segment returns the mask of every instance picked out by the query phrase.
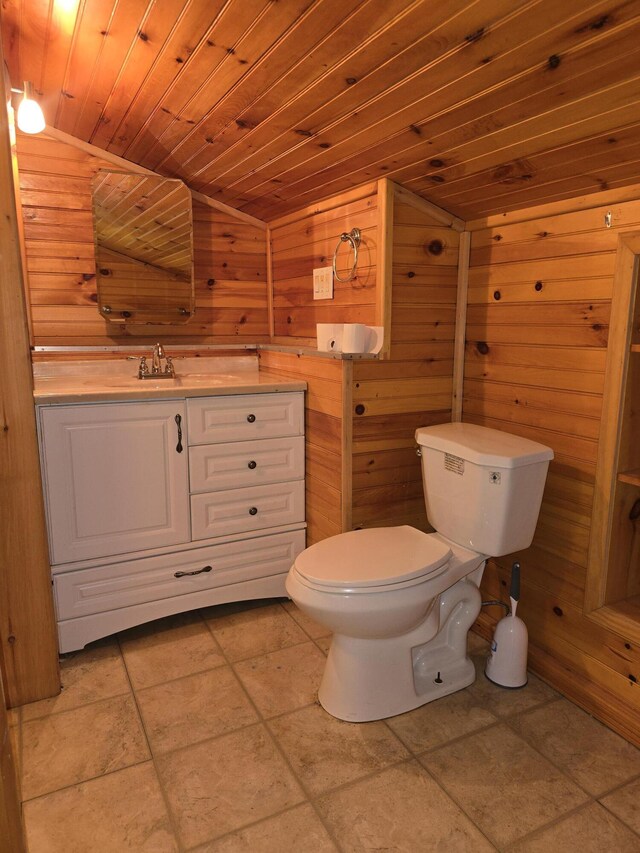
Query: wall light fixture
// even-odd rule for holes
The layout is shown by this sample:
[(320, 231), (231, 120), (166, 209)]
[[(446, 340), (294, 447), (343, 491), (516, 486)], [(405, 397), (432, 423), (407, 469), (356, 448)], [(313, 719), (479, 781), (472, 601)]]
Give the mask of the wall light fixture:
[(23, 90), (12, 88), (10, 92), (23, 94), (24, 96), (19, 105), (17, 113), (17, 124), (19, 129), (25, 133), (34, 134), (42, 132), (45, 128), (45, 119), (41, 108), (37, 101), (33, 98), (33, 88), (31, 82), (25, 81)]

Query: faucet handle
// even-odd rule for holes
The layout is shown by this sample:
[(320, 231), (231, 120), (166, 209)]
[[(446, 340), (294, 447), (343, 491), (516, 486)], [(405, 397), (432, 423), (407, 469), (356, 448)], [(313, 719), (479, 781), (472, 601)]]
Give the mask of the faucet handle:
[(148, 374), (149, 370), (145, 356), (141, 356), (139, 366), (138, 377), (140, 378), (145, 375)]
[(165, 369), (164, 373), (172, 377), (175, 375), (175, 371), (173, 363), (173, 360), (171, 356), (167, 356), (166, 359)]

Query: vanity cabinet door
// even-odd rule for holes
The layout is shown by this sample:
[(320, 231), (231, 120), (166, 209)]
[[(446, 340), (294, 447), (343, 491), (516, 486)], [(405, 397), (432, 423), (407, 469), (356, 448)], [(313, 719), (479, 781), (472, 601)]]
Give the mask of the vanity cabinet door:
[(60, 406), (41, 409), (40, 416), (43, 463), (52, 563), (58, 564), (185, 543), (190, 540), (188, 488), (188, 468), (185, 435), (179, 443), (177, 415), (183, 432), (185, 427), (185, 405), (183, 400)]

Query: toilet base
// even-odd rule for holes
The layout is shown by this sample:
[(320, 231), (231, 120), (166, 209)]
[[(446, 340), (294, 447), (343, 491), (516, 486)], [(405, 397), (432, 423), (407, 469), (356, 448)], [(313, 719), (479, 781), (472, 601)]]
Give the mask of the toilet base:
[(362, 639), (336, 634), (333, 639), (318, 696), (321, 705), (333, 716), (350, 722), (363, 722), (381, 719), (401, 714), (468, 686), (475, 681), (475, 668), (467, 653), (467, 635), (480, 610), (481, 598), (478, 587), (465, 577), (441, 594), (422, 623), (408, 633), (396, 638)]

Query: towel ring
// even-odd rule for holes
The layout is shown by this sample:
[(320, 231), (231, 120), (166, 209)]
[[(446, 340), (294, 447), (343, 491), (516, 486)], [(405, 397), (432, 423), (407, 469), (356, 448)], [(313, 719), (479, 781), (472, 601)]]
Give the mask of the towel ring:
[[(355, 276), (355, 272), (357, 267), (359, 246), (361, 241), (361, 231), (357, 228), (353, 228), (349, 233), (343, 232), (340, 236), (340, 241), (337, 245), (333, 257), (333, 274), (337, 281), (344, 283), (352, 280)], [(341, 278), (338, 273), (337, 268), (337, 257), (340, 246), (342, 242), (348, 242), (353, 249), (354, 255), (353, 263), (350, 271), (346, 278)]]

